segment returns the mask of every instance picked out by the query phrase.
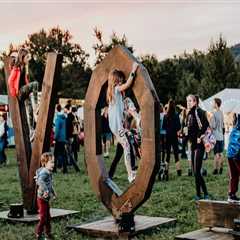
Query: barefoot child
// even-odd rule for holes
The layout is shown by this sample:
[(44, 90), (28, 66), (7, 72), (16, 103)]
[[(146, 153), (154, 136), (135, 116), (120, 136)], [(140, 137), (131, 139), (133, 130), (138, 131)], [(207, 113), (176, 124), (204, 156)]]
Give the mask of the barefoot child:
[(45, 227), (45, 233), (48, 239), (52, 239), (51, 231), (50, 218), (51, 220), (50, 211), (50, 207), (49, 202), (51, 198), (55, 198), (56, 196), (55, 192), (53, 188), (52, 173), (54, 166), (54, 157), (52, 153), (48, 152), (42, 154), (41, 159), (41, 163), (42, 167), (37, 170), (35, 178), (38, 189), (37, 190), (37, 202), (40, 220), (36, 228), (36, 233), (37, 239), (44, 239), (43, 237), (44, 229)]
[(132, 71), (126, 83), (121, 84), (121, 76), (120, 71), (116, 70), (112, 70), (109, 75), (108, 82), (107, 97), (107, 101), (109, 104), (109, 125), (112, 132), (115, 136), (117, 140), (122, 146), (124, 150), (124, 158), (125, 164), (127, 171), (128, 177), (128, 181), (131, 182), (134, 180), (135, 176), (134, 172), (133, 172), (131, 167), (130, 144), (126, 135), (128, 130), (124, 128), (123, 121), (124, 123), (124, 103), (122, 94), (123, 94), (125, 90), (129, 88), (132, 84), (138, 65), (138, 64), (133, 62)]

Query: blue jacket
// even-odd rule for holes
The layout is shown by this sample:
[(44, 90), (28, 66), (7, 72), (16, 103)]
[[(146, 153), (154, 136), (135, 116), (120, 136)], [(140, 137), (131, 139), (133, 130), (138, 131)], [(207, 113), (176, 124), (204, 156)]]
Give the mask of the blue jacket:
[[(47, 169), (45, 167), (41, 167), (36, 171), (36, 175), (35, 177), (36, 183), (38, 187), (37, 194), (38, 197), (43, 199), (47, 201), (49, 201), (51, 197), (55, 195), (55, 193), (53, 187), (52, 173)], [(47, 192), (48, 194), (48, 195), (45, 199), (43, 196), (44, 192)]]
[(61, 142), (65, 142), (67, 141), (66, 136), (66, 116), (64, 114), (60, 113), (58, 113), (55, 121), (55, 132), (54, 137), (55, 141)]
[(227, 152), (227, 157), (230, 158), (234, 158), (238, 160), (240, 160), (240, 115), (238, 115), (237, 122), (236, 126), (233, 129), (231, 133), (229, 138), (229, 142)]

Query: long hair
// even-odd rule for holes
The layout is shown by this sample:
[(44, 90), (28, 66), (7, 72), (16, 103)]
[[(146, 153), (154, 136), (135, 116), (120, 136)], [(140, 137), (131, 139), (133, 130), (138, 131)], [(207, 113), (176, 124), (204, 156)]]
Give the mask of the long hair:
[(124, 81), (125, 76), (123, 72), (116, 69), (112, 70), (109, 74), (108, 80), (107, 97), (107, 102), (110, 103), (114, 101), (114, 90), (115, 86), (119, 84), (123, 81)]
[(16, 67), (19, 67), (24, 65), (23, 62), (24, 57), (28, 54), (29, 54), (29, 51), (25, 48), (20, 48), (18, 51), (17, 58), (15, 64)]
[(167, 116), (169, 118), (170, 118), (175, 114), (176, 110), (176, 108), (174, 100), (170, 99), (168, 103)]

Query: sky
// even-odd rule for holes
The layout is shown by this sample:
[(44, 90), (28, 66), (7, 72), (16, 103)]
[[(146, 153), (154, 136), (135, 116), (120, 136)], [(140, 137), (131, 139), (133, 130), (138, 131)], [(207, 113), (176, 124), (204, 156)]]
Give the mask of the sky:
[(190, 52), (194, 49), (206, 51), (209, 46), (211, 40), (217, 40), (221, 33), (226, 40), (229, 46), (240, 43), (240, 0), (235, 1), (219, 0), (171, 0), (165, 1), (157, 0), (153, 1), (141, 0), (124, 0), (120, 1), (109, 0), (102, 1), (58, 0), (46, 0), (6, 1), (0, 0), (0, 51), (6, 50), (11, 42), (16, 45), (24, 42), (29, 34), (37, 32), (42, 28), (47, 30), (55, 26), (60, 26), (61, 29), (68, 29), (73, 36), (72, 41), (80, 44), (85, 51), (90, 54), (90, 64), (94, 62), (94, 51), (92, 47), (96, 40), (94, 36), (93, 29), (97, 26), (103, 33), (103, 39), (108, 42), (113, 31), (120, 35), (125, 34), (129, 43), (134, 46), (136, 56), (147, 54), (155, 54), (160, 60), (177, 55), (181, 54), (185, 51)]

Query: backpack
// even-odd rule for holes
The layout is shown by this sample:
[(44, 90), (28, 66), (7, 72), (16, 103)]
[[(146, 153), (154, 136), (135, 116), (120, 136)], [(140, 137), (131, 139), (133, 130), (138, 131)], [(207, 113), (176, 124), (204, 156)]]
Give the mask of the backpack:
[(239, 159), (240, 143), (240, 130), (236, 128), (233, 128), (232, 132), (231, 133), (229, 138), (229, 142), (227, 152), (227, 157), (230, 158), (235, 158), (235, 156), (238, 160)]
[[(207, 153), (211, 151), (214, 147), (216, 143), (216, 139), (210, 127), (208, 127), (204, 134), (203, 138), (202, 139), (203, 145), (204, 143), (205, 150)], [(201, 131), (202, 128), (202, 124), (197, 112), (197, 108), (195, 111), (195, 114), (197, 121), (198, 126)]]

